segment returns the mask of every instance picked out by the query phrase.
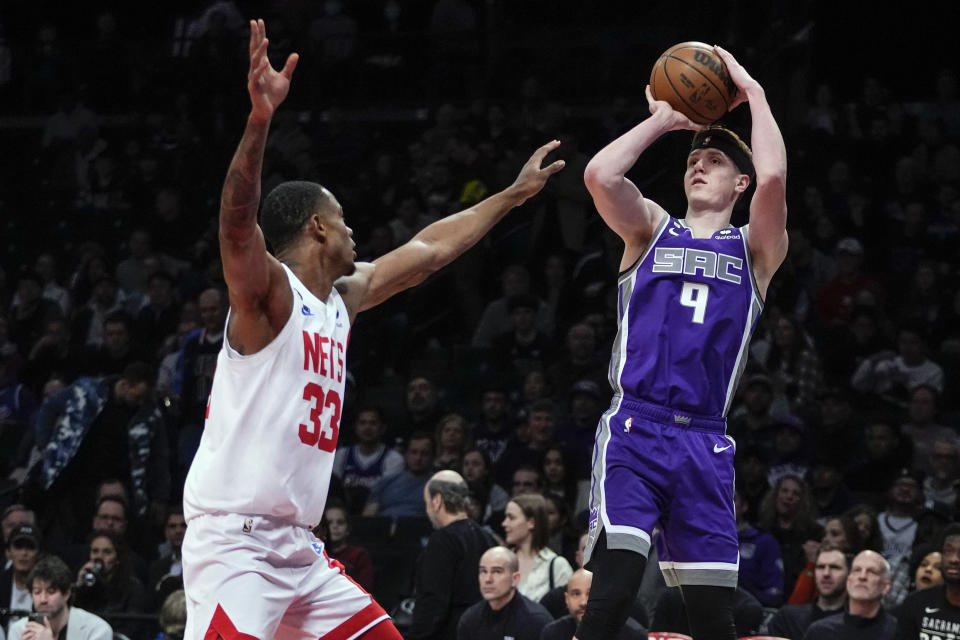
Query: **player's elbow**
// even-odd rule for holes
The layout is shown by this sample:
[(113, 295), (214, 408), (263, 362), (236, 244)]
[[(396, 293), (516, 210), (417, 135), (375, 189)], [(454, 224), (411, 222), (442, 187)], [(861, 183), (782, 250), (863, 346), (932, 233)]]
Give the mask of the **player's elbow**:
[(623, 175), (619, 175), (605, 167), (594, 159), (587, 166), (584, 172), (584, 182), (588, 190), (592, 193), (607, 191), (611, 190), (623, 179)]

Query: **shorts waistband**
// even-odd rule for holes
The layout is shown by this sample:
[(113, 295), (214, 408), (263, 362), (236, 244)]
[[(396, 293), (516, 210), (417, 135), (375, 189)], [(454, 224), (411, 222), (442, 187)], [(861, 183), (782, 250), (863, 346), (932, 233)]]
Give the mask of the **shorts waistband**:
[(726, 419), (693, 414), (683, 411), (632, 398), (622, 397), (620, 404), (621, 409), (625, 408), (636, 413), (639, 417), (658, 422), (662, 424), (721, 434), (726, 434)]

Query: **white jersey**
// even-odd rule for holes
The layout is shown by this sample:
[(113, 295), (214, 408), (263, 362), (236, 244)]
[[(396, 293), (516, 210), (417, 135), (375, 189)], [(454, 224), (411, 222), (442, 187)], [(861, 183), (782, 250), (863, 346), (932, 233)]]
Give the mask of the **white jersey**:
[(293, 305), (289, 319), (278, 335), (264, 348), (253, 355), (241, 355), (231, 347), (225, 334), (208, 402), (204, 432), (186, 480), (184, 492), (184, 510), (187, 521), (204, 514), (236, 514), (270, 516), (309, 528), (320, 522), (327, 496), (338, 436), (346, 376), (345, 359), (350, 327), (347, 308), (335, 288), (325, 302), (314, 296), (284, 264), (293, 293)]

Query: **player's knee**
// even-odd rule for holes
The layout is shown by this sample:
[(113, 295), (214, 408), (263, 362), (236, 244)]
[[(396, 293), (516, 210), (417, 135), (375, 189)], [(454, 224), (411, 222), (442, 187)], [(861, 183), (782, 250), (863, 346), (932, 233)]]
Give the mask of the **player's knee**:
[(704, 585), (689, 585), (681, 587), (690, 629), (694, 638), (706, 640), (734, 640), (737, 636), (734, 620), (734, 607), (736, 595), (736, 588)]

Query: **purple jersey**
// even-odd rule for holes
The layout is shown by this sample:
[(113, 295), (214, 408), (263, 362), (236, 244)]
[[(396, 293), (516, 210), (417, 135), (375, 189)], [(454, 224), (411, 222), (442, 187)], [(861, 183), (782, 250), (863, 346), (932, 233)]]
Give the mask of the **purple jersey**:
[(745, 227), (720, 229), (709, 238), (694, 238), (691, 230), (682, 220), (666, 217), (658, 227), (649, 245), (637, 262), (619, 276), (618, 327), (608, 376), (615, 393), (701, 417), (721, 418), (726, 415), (746, 361), (748, 344), (763, 305), (753, 276)]

